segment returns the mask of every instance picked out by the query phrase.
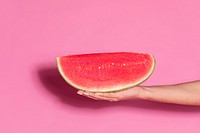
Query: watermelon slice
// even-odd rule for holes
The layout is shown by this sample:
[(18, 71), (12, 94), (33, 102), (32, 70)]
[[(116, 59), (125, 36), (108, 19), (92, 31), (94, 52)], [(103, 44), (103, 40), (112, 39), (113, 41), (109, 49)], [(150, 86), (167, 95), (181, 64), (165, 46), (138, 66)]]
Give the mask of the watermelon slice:
[(139, 84), (146, 80), (152, 73), (155, 67), (155, 60), (153, 56), (149, 54), (136, 53), (126, 52), (116, 52), (114, 53), (94, 53), (90, 54), (72, 55), (67, 56), (57, 57), (57, 66), (60, 73), (64, 80), (74, 87), (81, 90), (92, 92), (112, 92), (130, 88)]

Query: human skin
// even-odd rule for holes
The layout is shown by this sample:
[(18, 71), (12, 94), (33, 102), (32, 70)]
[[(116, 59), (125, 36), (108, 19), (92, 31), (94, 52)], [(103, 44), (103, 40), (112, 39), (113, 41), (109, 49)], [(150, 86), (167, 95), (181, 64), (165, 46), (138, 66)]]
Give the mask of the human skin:
[(137, 99), (141, 99), (159, 102), (176, 104), (189, 105), (193, 105), (200, 106), (200, 80), (196, 81), (182, 83), (169, 85), (145, 86), (138, 86), (128, 89), (122, 91), (107, 93), (98, 93), (82, 91), (81, 90), (77, 92), (79, 94), (95, 100), (99, 100), (116, 101), (124, 100)]

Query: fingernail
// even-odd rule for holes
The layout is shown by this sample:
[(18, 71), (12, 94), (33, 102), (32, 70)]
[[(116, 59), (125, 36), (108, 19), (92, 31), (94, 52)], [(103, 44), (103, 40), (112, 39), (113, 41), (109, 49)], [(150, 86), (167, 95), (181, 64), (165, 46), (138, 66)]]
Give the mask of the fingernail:
[(77, 94), (82, 95), (83, 93), (79, 91), (78, 90)]

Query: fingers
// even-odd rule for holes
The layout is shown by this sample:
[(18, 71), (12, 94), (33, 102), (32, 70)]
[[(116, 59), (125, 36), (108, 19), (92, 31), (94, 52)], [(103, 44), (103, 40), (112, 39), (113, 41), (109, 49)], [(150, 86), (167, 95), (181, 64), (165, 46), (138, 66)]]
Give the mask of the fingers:
[(89, 98), (96, 100), (102, 100), (89, 94), (83, 91), (78, 91), (77, 94), (88, 97)]
[(111, 93), (96, 93), (90, 92), (78, 91), (77, 93), (80, 95), (82, 95), (95, 100), (102, 100), (113, 101), (117, 101), (120, 99), (117, 99), (114, 95), (113, 97)]

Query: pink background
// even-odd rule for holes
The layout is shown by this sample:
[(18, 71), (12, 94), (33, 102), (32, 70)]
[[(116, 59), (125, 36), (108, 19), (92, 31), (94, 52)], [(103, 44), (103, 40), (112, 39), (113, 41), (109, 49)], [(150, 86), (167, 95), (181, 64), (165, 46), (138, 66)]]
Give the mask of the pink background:
[(0, 75), (0, 133), (57, 133), (82, 132), (86, 133), (93, 132), (97, 133), (106, 132), (121, 133), (119, 132), (134, 133), (144, 132), (161, 133), (200, 133), (200, 107), (185, 106), (165, 104), (138, 100), (113, 103), (100, 101), (94, 101), (81, 96), (77, 95), (75, 89), (66, 84), (57, 71), (55, 60), (56, 56), (72, 54), (78, 54), (98, 52), (105, 52), (126, 51), (151, 53), (157, 58), (157, 65), (155, 71), (149, 80), (143, 85), (168, 84), (200, 79), (200, 2), (197, 0), (185, 0), (183, 1), (177, 0), (172, 1), (148, 0), (43, 0), (1, 0), (0, 3)]

